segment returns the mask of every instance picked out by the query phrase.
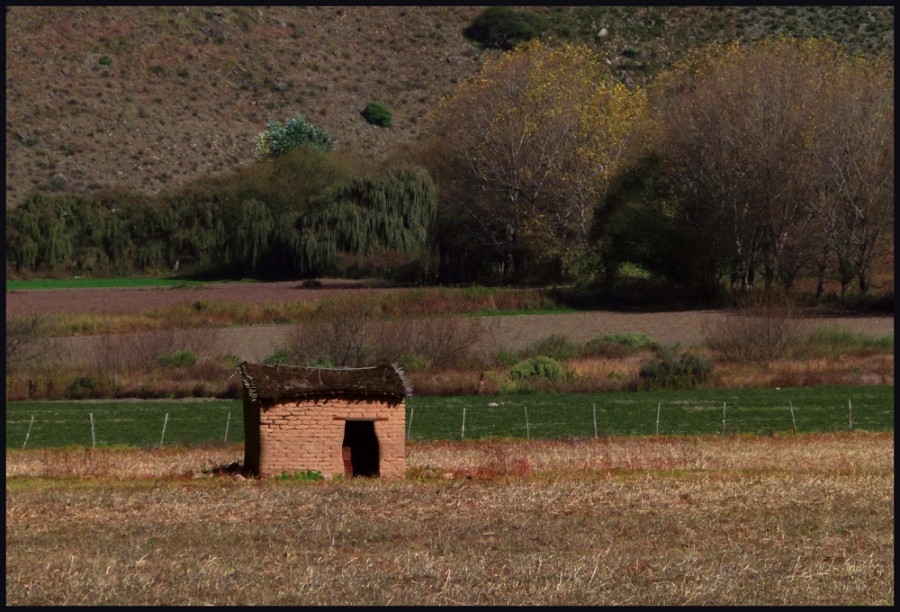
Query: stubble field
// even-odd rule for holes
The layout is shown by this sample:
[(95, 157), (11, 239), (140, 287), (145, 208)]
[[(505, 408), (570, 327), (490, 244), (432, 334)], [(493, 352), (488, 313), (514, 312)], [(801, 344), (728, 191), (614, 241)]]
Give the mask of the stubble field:
[(212, 449), (7, 451), (6, 603), (13, 605), (229, 605), (233, 604), (350, 605), (891, 605), (893, 601), (893, 434), (858, 433), (761, 437), (603, 438), (583, 441), (411, 443), (407, 449), (408, 475), (404, 481), (352, 480), (324, 482), (258, 481), (213, 474), (214, 468), (241, 459), (240, 445)]

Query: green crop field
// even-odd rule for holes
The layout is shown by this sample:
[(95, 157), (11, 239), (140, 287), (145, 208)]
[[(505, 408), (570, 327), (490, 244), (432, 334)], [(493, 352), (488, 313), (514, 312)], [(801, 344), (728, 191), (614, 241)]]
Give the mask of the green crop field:
[[(890, 385), (770, 389), (727, 389), (589, 394), (556, 394), (492, 396), (410, 397), (405, 405), (408, 438), (418, 440), (501, 438), (586, 438), (594, 435), (594, 415), (597, 435), (656, 435), (685, 435), (712, 434), (765, 434), (794, 431), (803, 432), (829, 432), (853, 430), (894, 431), (894, 386)], [(6, 448), (36, 448), (73, 446), (112, 446), (155, 447), (161, 445), (197, 445), (243, 441), (242, 403), (238, 400), (189, 401), (176, 400), (147, 400), (139, 401), (110, 401), (8, 402), (6, 417)]]

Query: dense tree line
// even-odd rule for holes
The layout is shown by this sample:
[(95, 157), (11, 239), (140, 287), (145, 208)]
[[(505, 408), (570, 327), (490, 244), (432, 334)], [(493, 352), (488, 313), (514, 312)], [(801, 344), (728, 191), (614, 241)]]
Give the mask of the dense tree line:
[(838, 280), (845, 295), (855, 280), (860, 294), (870, 289), (872, 265), (892, 255), (893, 215), (893, 62), (850, 57), (835, 43), (817, 40), (770, 39), (748, 46), (712, 46), (688, 57), (656, 83), (650, 94), (650, 108), (630, 161), (606, 197), (605, 209), (614, 211), (614, 218), (595, 216), (594, 238), (610, 262), (634, 261), (655, 273), (712, 294), (726, 287), (737, 293), (755, 286), (792, 290), (799, 277), (816, 278), (820, 297), (827, 279)]
[(613, 282), (624, 264), (631, 263), (707, 297), (759, 287), (792, 290), (799, 278), (817, 278), (820, 296), (827, 280), (838, 280), (842, 293), (870, 291), (873, 267), (893, 254), (893, 60), (853, 57), (832, 41), (777, 38), (746, 45), (715, 45), (692, 52), (643, 91), (609, 79), (598, 56), (588, 47), (568, 44), (553, 46), (533, 39), (488, 60), (477, 77), (463, 84), (428, 117), (412, 162), (374, 170), (330, 152), (330, 138), (298, 116), (283, 125), (271, 121), (256, 142), (265, 159), (226, 177), (211, 177), (173, 193), (152, 197), (130, 194), (52, 197), (36, 194), (8, 214), (7, 270), (42, 272), (126, 273), (136, 271), (202, 271), (217, 275), (302, 277), (342, 272), (342, 258), (400, 254), (421, 282)]
[(196, 185), (177, 193), (153, 198), (128, 193), (93, 196), (50, 196), (34, 194), (7, 215), (7, 264), (15, 270), (46, 273), (105, 274), (192, 272), (218, 276), (307, 277), (334, 273), (340, 253), (370, 255), (386, 251), (401, 253), (420, 263), (418, 270), (427, 270), (432, 255), (428, 244), (436, 207), (435, 187), (425, 171), (401, 167), (369, 176), (332, 176), (332, 184), (295, 195), (294, 202), (270, 195), (269, 189), (256, 188), (248, 177), (223, 184)]
[(827, 279), (838, 280), (844, 295), (855, 281), (860, 294), (870, 290), (872, 266), (893, 256), (893, 64), (891, 58), (871, 59), (849, 55), (837, 44), (826, 40), (774, 38), (747, 45), (715, 45), (692, 52), (643, 92), (620, 89), (597, 74), (598, 59), (589, 49), (565, 45), (554, 49), (533, 40), (485, 64), (481, 74), (435, 111), (427, 130), (431, 138), (424, 158), (440, 186), (440, 233), (444, 248), (473, 255), (449, 260), (444, 270), (457, 279), (491, 275), (502, 280), (525, 280), (551, 263), (548, 279), (612, 281), (623, 263), (631, 263), (711, 298), (725, 290), (741, 292), (753, 287), (791, 291), (799, 277), (816, 277), (820, 297)]

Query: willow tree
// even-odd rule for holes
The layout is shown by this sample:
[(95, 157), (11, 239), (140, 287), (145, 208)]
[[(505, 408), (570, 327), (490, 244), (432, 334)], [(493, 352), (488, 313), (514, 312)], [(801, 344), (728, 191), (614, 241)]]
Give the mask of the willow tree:
[(425, 133), (431, 144), (425, 160), (440, 187), (442, 215), (452, 220), (467, 219), (470, 235), (494, 251), (504, 283), (517, 276), (525, 258), (552, 260), (564, 274), (586, 251), (594, 204), (606, 187), (625, 146), (630, 130), (646, 104), (643, 93), (612, 81), (599, 57), (585, 45), (549, 46), (534, 40), (511, 51), (487, 60), (478, 77), (463, 84), (429, 116)]
[(402, 253), (425, 260), (429, 258), (430, 238), (436, 211), (436, 195), (434, 185), (428, 173), (421, 169), (402, 168), (374, 177), (356, 177), (345, 179), (311, 200), (309, 211), (299, 218), (295, 246), (296, 264), (302, 272), (316, 274), (326, 272), (335, 266), (338, 255), (342, 253), (366, 256), (389, 251)]

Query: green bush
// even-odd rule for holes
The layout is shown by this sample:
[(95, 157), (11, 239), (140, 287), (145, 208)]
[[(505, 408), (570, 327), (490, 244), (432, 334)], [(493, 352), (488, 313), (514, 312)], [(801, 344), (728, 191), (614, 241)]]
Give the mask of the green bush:
[(198, 360), (197, 354), (190, 350), (183, 350), (179, 351), (176, 351), (160, 358), (161, 365), (171, 367), (184, 367), (196, 364)]
[(596, 356), (613, 357), (622, 356), (643, 349), (657, 350), (660, 345), (650, 337), (641, 333), (616, 333), (593, 339), (586, 342), (581, 352), (582, 356)]
[(64, 394), (66, 398), (73, 399), (83, 399), (92, 397), (98, 385), (96, 380), (91, 376), (79, 376), (71, 383)]
[(566, 336), (559, 334), (554, 334), (536, 343), (528, 352), (535, 355), (549, 357), (558, 361), (564, 361), (576, 358), (580, 352), (579, 346), (570, 341)]
[(429, 367), (429, 363), (428, 359), (414, 352), (407, 352), (402, 355), (398, 363), (405, 373), (420, 372), (425, 370)]
[(485, 9), (475, 17), (470, 25), (463, 30), (463, 36), (477, 42), (485, 49), (497, 49), (510, 50), (520, 43), (540, 36), (547, 27), (545, 19), (539, 15), (532, 13), (501, 6), (493, 6)]
[(276, 479), (283, 481), (315, 481), (322, 480), (324, 477), (320, 471), (308, 469), (304, 471), (297, 471), (289, 472), (284, 469)]
[(878, 336), (854, 332), (848, 329), (830, 326), (823, 326), (800, 338), (789, 349), (788, 353), (795, 358), (836, 358), (842, 355), (854, 355), (863, 356), (881, 354), (894, 354), (894, 336)]
[(267, 156), (274, 156), (282, 154), (299, 147), (308, 147), (328, 151), (332, 150), (333, 140), (329, 133), (310, 124), (300, 113), (285, 121), (283, 125), (277, 121), (269, 119), (265, 130), (257, 135), (256, 144), (257, 151), (261, 154)]
[(500, 350), (496, 356), (495, 361), (499, 366), (507, 368), (512, 366), (516, 364), (518, 360), (516, 356), (512, 353), (505, 350)]
[(392, 123), (392, 111), (386, 106), (379, 102), (369, 102), (361, 114), (369, 124), (376, 125), (380, 127), (389, 127)]
[(710, 361), (700, 356), (687, 352), (680, 353), (674, 348), (665, 348), (654, 358), (645, 362), (640, 369), (639, 377), (646, 387), (653, 389), (686, 389), (693, 388), (708, 379), (712, 369), (712, 365)]
[(511, 368), (509, 372), (509, 378), (512, 380), (523, 380), (535, 378), (554, 380), (559, 379), (563, 373), (563, 367), (559, 362), (552, 358), (545, 356), (540, 356), (535, 358), (523, 361)]
[(292, 355), (290, 351), (286, 349), (280, 349), (264, 358), (263, 363), (267, 365), (287, 365), (292, 363)]

